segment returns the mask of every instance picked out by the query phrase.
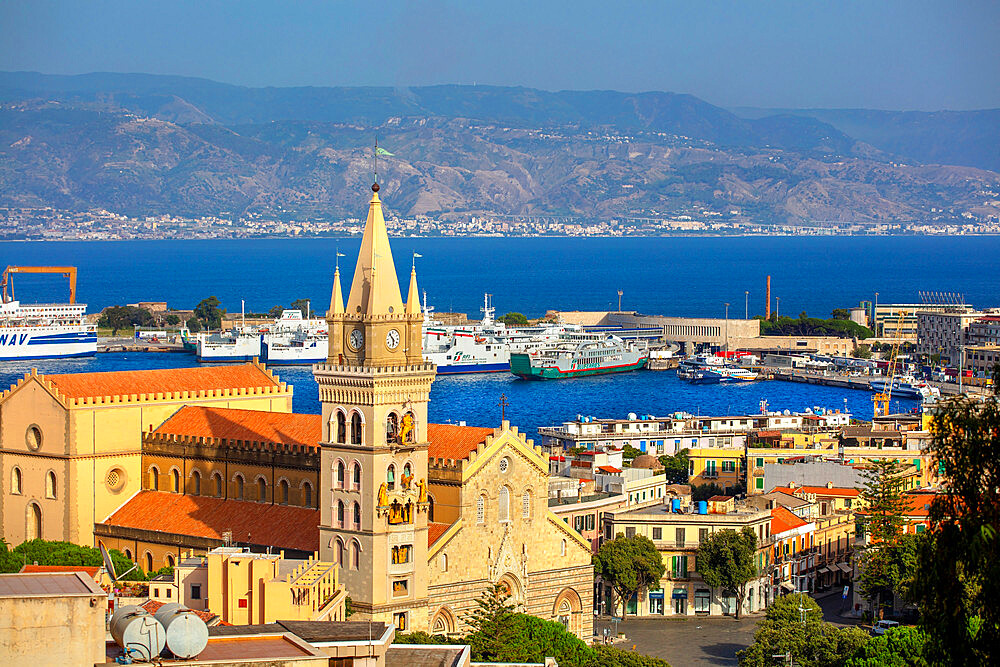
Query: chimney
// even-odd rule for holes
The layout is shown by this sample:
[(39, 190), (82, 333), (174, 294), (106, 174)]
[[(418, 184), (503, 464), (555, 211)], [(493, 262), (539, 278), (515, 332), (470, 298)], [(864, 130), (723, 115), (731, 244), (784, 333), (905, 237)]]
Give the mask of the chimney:
[(766, 298), (765, 315), (765, 319), (770, 319), (771, 309), (771, 277), (769, 274), (766, 279)]

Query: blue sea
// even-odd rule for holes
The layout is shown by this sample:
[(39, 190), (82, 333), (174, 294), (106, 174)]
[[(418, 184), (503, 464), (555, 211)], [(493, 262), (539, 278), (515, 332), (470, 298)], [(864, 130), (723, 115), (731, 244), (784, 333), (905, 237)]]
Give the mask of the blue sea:
[[(741, 317), (745, 291), (749, 291), (749, 315), (762, 313), (765, 275), (772, 275), (772, 295), (781, 298), (781, 313), (820, 315), (878, 297), (879, 302), (919, 302), (918, 291), (958, 292), (976, 306), (1000, 305), (1000, 237), (671, 237), (608, 239), (535, 238), (393, 239), (393, 249), (404, 295), (412, 253), (423, 255), (416, 260), (420, 287), (439, 311), (465, 312), (476, 317), (485, 291), (493, 294), (498, 313), (517, 311), (537, 317), (549, 309), (603, 310), (617, 307), (617, 289), (623, 290), (622, 308), (647, 313), (722, 317), (729, 301), (731, 317)], [(350, 282), (359, 239), (225, 241), (0, 242), (0, 265), (71, 265), (79, 267), (78, 298), (94, 311), (109, 305), (162, 300), (177, 308), (191, 308), (204, 296), (216, 295), (231, 312), (245, 299), (248, 311), (262, 311), (298, 298), (311, 298), (321, 311), (328, 305), (336, 252), (344, 253), (345, 290)], [(753, 412), (765, 398), (771, 409), (801, 410), (813, 406), (850, 410), (865, 418), (872, 413), (868, 392), (777, 382), (758, 382), (742, 385), (695, 386), (679, 381), (673, 372), (642, 372), (551, 382), (525, 382), (506, 374), (439, 377), (432, 386), (430, 420), (492, 427), (500, 422), (500, 394), (508, 396), (510, 420), (532, 436), (539, 426), (557, 424), (581, 414), (599, 417), (624, 417), (628, 412), (662, 414), (678, 411), (705, 414)], [(191, 354), (103, 354), (91, 359), (0, 363), (0, 387), (9, 385), (34, 366), (46, 373), (177, 367), (197, 364)], [(15, 294), (26, 301), (64, 301), (66, 287), (60, 276), (15, 276)], [(318, 413), (317, 390), (308, 367), (279, 368), (278, 375), (295, 386), (294, 410)], [(893, 408), (909, 410), (917, 403), (902, 400)]]

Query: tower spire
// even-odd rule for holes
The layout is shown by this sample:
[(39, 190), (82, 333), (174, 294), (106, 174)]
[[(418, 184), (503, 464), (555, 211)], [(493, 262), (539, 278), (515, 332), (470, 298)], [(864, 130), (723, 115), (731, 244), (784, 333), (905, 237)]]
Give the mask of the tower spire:
[(345, 310), (342, 294), (341, 281), (339, 269), (339, 264), (335, 270), (329, 313), (332, 314), (343, 314)]
[(372, 186), (373, 194), (369, 203), (369, 209), (346, 309), (349, 314), (362, 313), (374, 315), (383, 315), (403, 312), (403, 305), (397, 276), (395, 270), (381, 203), (378, 195), (379, 185), (375, 182)]

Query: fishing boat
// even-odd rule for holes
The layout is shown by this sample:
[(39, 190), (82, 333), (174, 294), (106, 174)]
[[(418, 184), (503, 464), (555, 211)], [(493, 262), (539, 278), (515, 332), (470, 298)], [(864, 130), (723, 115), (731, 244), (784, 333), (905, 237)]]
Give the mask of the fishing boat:
[(627, 342), (612, 334), (567, 333), (562, 335), (557, 343), (529, 352), (512, 353), (510, 363), (512, 373), (524, 379), (559, 379), (602, 374), (626, 372), (643, 368), (648, 361), (648, 351), (645, 346), (635, 342)]

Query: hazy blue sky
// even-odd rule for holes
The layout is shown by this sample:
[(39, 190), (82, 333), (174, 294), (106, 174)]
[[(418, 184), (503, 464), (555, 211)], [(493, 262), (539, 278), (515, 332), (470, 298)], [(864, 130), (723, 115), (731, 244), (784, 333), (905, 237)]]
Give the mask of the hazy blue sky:
[(723, 106), (854, 107), (937, 110), (1000, 107), (1000, 0), (898, 1), (745, 0), (730, 2), (707, 0), (645, 2), (587, 1), (408, 2), (155, 0), (81, 1), (0, 0), (0, 69), (66, 73), (106, 71), (188, 75), (253, 86), (332, 85), (415, 85), (445, 83), (474, 83), (568, 89), (665, 90), (691, 93)]

